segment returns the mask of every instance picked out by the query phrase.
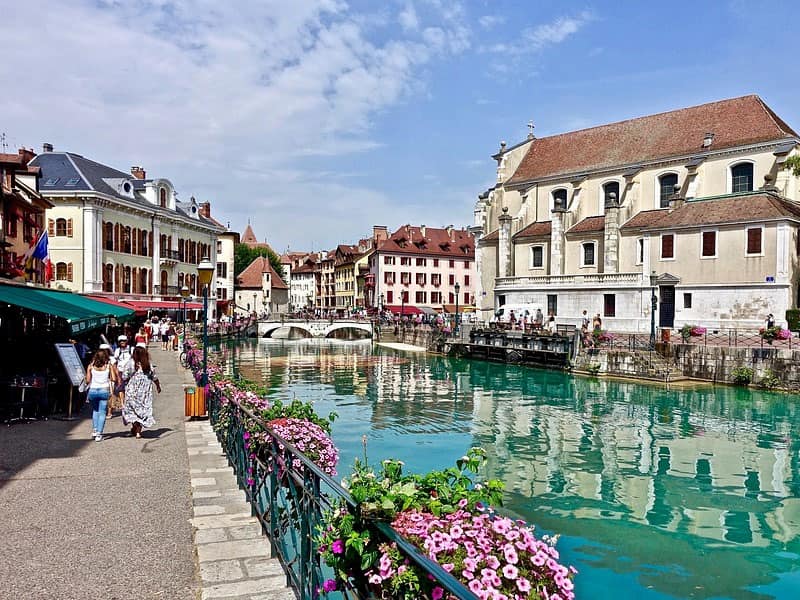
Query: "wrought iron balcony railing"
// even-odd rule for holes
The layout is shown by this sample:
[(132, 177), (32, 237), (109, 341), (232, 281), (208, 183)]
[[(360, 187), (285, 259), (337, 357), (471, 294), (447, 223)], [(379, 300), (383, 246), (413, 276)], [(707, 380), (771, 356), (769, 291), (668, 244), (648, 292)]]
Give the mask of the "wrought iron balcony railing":
[[(260, 418), (229, 398), (223, 412), (221, 400), (211, 393), (209, 397), (209, 416), (236, 476), (239, 485), (245, 492), (254, 514), (269, 538), (272, 557), (279, 559), (285, 570), (288, 584), (293, 588), (300, 600), (316, 599), (328, 572), (321, 562), (315, 538), (325, 512), (342, 500), (355, 509), (355, 504), (349, 493), (291, 444), (279, 436)], [(396, 545), (409, 560), (421, 568), (447, 592), (459, 600), (476, 600), (476, 596), (439, 565), (420, 553), (409, 541), (402, 537), (387, 523), (375, 520), (371, 524), (374, 535)], [(245, 445), (246, 423), (256, 423), (269, 434), (271, 441), (261, 453), (255, 455)], [(360, 600), (369, 596), (353, 590), (344, 590), (343, 597), (349, 600)]]
[(176, 296), (180, 294), (180, 286), (169, 286), (153, 285), (153, 291), (154, 295), (167, 296)]

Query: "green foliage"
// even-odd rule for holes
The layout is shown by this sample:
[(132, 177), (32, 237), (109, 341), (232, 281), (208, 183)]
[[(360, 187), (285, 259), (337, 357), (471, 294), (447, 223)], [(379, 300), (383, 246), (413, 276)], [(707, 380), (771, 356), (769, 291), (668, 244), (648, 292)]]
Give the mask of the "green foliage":
[(737, 367), (732, 370), (731, 375), (733, 383), (737, 385), (749, 385), (752, 381), (754, 373), (753, 369), (748, 367)]
[(780, 378), (770, 369), (766, 369), (762, 378), (758, 383), (759, 387), (766, 389), (771, 389), (779, 387), (782, 383)]
[(800, 331), (800, 309), (789, 309), (785, 311), (785, 316), (787, 323), (787, 329), (791, 331)]
[(234, 277), (238, 277), (243, 270), (252, 263), (254, 259), (260, 256), (266, 256), (274, 270), (280, 275), (281, 279), (285, 282), (286, 278), (283, 268), (280, 262), (280, 257), (272, 250), (264, 247), (252, 248), (242, 243), (235, 245), (234, 252)]
[(278, 399), (273, 400), (269, 408), (257, 411), (257, 415), (267, 422), (281, 418), (296, 418), (312, 422), (322, 428), (326, 433), (330, 434), (331, 430), (331, 424), (338, 415), (334, 412), (330, 413), (327, 419), (320, 416), (315, 413), (312, 402), (303, 402), (295, 397), (290, 403), (286, 404)]
[[(403, 462), (398, 460), (384, 460), (378, 473), (364, 462), (356, 460), (351, 477), (343, 482), (358, 507), (353, 511), (343, 499), (326, 514), (318, 532), (317, 539), (322, 557), (333, 570), (338, 581), (351, 581), (357, 585), (364, 572), (375, 567), (384, 552), (392, 558), (394, 564), (402, 564), (403, 558), (396, 546), (379, 542), (373, 535), (369, 522), (373, 519), (391, 521), (398, 512), (414, 509), (440, 515), (456, 512), (462, 499), (468, 509), (475, 509), (478, 504), (498, 506), (502, 501), (503, 483), (496, 479), (477, 484), (472, 479), (486, 463), (486, 452), (479, 448), (472, 448), (456, 462), (456, 466), (422, 475), (403, 473)], [(416, 600), (422, 597), (430, 582), (420, 580), (421, 574), (417, 569), (408, 569), (391, 579), (391, 597), (406, 600)]]
[(794, 155), (786, 159), (784, 163), (784, 167), (790, 170), (794, 176), (800, 177), (800, 155)]

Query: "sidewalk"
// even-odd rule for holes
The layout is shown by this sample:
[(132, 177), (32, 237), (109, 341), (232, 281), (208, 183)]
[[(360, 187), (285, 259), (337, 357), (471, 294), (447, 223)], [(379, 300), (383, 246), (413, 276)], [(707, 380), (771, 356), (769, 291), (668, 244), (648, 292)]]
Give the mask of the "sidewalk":
[(107, 422), (105, 432), (107, 439), (98, 443), (90, 439), (92, 413), (87, 403), (80, 407), (77, 420), (69, 422), (54, 420), (0, 427), (0, 557), (0, 598), (30, 599), (117, 599), (136, 598), (195, 599), (199, 593), (191, 525), (192, 511), (190, 478), (183, 415), (183, 376), (173, 355), (151, 347), (153, 362), (158, 368), (163, 392), (154, 401), (156, 425), (143, 433), (143, 439), (131, 438), (119, 415)]

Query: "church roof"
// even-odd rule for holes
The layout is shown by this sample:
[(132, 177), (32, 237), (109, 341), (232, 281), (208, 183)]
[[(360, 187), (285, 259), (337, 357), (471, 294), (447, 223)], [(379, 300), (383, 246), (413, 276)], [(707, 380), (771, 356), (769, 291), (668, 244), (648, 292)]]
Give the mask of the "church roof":
[[(627, 120), (619, 122), (532, 140), (527, 152), (509, 181), (511, 185), (552, 177), (582, 174), (591, 171), (621, 167), (673, 157), (689, 156), (752, 144), (797, 138), (798, 134), (783, 121), (755, 94)], [(703, 140), (707, 133), (714, 134), (711, 146), (703, 147)]]

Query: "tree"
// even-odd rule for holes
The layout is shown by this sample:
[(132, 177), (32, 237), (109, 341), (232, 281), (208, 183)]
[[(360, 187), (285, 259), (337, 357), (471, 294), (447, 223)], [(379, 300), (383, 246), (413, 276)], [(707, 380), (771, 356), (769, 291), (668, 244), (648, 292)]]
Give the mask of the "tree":
[(793, 175), (800, 177), (800, 154), (798, 154), (787, 158), (784, 164), (785, 168), (791, 170)]
[(253, 248), (243, 243), (235, 244), (234, 253), (234, 277), (238, 277), (244, 269), (251, 264), (254, 259), (260, 256), (267, 257), (272, 267), (285, 283), (286, 277), (278, 255), (273, 251), (266, 247), (257, 247)]

